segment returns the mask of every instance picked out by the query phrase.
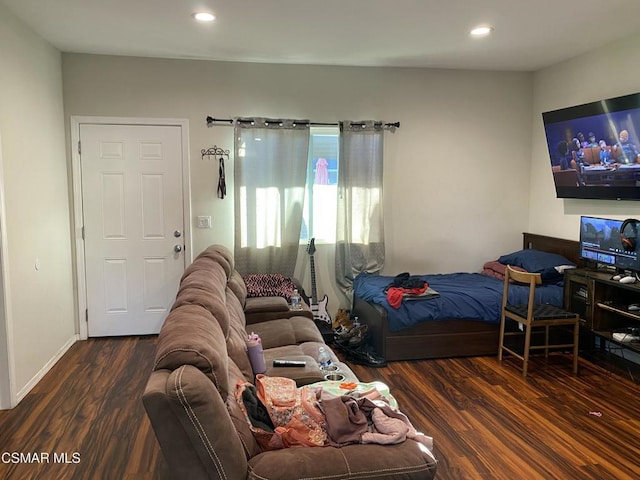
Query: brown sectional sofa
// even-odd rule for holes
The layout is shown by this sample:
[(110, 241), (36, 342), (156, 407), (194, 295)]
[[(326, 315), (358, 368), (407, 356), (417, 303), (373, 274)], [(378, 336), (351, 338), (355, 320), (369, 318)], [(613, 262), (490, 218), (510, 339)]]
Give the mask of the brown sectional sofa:
[[(158, 338), (155, 362), (143, 398), (143, 402), (170, 470), (176, 479), (285, 479), (311, 478), (316, 479), (433, 479), (437, 461), (424, 446), (413, 440), (394, 445), (351, 445), (340, 447), (297, 447), (262, 452), (251, 432), (247, 421), (234, 397), (237, 382), (253, 382), (254, 376), (245, 348), (245, 338), (252, 330), (261, 336), (268, 368), (267, 375), (294, 378), (299, 386), (320, 380), (323, 376), (315, 361), (319, 347), (324, 345), (321, 334), (311, 319), (304, 316), (291, 316), (245, 325), (246, 286), (234, 268), (231, 252), (223, 246), (211, 246), (197, 257), (185, 271), (173, 306), (164, 323)], [(305, 359), (307, 366), (296, 368), (269, 368), (274, 358)], [(330, 352), (348, 380), (357, 380), (352, 371)]]

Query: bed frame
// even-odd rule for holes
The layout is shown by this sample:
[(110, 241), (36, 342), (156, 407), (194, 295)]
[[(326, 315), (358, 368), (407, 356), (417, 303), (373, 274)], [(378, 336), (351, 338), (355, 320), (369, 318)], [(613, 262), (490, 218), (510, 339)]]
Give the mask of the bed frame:
[[(499, 325), (476, 320), (450, 319), (424, 322), (409, 328), (394, 332), (388, 329), (386, 311), (380, 306), (355, 297), (351, 315), (358, 316), (361, 322), (368, 325), (370, 342), (376, 352), (388, 361), (488, 355), (497, 355), (499, 340)], [(556, 238), (528, 233), (523, 233), (523, 247), (559, 254), (580, 266), (584, 264), (579, 258), (579, 249), (577, 241)]]

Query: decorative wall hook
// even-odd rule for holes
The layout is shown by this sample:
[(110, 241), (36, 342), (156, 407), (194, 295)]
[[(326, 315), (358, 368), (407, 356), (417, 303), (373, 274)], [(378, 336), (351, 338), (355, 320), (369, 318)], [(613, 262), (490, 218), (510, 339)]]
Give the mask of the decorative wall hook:
[(209, 160), (211, 156), (217, 157), (219, 162), (219, 176), (217, 190), (217, 194), (218, 198), (224, 199), (226, 195), (226, 186), (225, 163), (224, 164), (225, 157), (229, 160), (229, 150), (225, 150), (215, 145), (207, 149), (201, 149), (202, 159), (207, 156)]
[(205, 156), (209, 157), (213, 156), (216, 157), (223, 156), (227, 158), (228, 160), (230, 151), (229, 151), (215, 145), (214, 146), (207, 149), (202, 149), (201, 152), (202, 158), (203, 160)]

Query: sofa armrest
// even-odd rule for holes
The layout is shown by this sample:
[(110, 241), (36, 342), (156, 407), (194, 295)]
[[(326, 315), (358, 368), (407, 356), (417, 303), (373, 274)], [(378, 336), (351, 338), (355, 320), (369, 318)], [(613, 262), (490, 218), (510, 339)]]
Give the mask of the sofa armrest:
[[(324, 374), (321, 370), (316, 360), (312, 357), (308, 355), (291, 355), (275, 352), (271, 350), (266, 352), (265, 357), (269, 359), (267, 365), (266, 376), (283, 377), (293, 379), (298, 387), (324, 380)], [(288, 360), (305, 361), (307, 365), (299, 367), (277, 367), (273, 366), (273, 360)]]
[[(317, 362), (315, 352), (319, 347), (317, 345), (307, 344), (301, 346), (301, 348), (286, 347), (271, 349), (265, 351), (265, 360), (267, 365), (267, 369), (264, 375), (271, 376), (285, 377), (295, 380), (298, 387), (318, 382), (324, 381), (326, 372), (322, 371)], [(329, 349), (334, 361), (336, 369), (334, 373), (338, 373), (345, 377), (344, 382), (358, 382), (359, 380), (351, 369), (345, 364), (338, 361), (338, 357)], [(277, 359), (280, 360), (301, 360), (306, 362), (305, 367), (273, 367), (273, 361)]]
[(285, 312), (289, 311), (289, 304), (285, 298), (277, 296), (266, 296), (264, 297), (247, 297), (245, 303), (244, 309), (245, 313), (255, 313), (272, 312), (276, 311)]
[(291, 310), (287, 301), (282, 297), (269, 296), (267, 297), (248, 297), (245, 302), (244, 311), (247, 325), (253, 324), (276, 319), (289, 318), (296, 316), (301, 316), (313, 319), (313, 314), (308, 306), (305, 303), (302, 310)]
[(224, 471), (227, 478), (245, 478), (247, 467), (245, 451), (225, 404), (211, 380), (198, 369), (190, 365), (185, 365), (173, 371), (161, 370), (152, 372), (142, 398), (146, 412), (173, 477), (178, 478), (215, 478), (216, 472)]

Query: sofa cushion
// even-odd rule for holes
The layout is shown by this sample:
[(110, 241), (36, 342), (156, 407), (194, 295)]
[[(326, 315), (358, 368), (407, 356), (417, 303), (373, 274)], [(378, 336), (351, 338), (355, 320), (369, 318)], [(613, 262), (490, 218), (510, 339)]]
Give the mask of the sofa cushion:
[(318, 480), (379, 478), (387, 480), (434, 479), (437, 461), (425, 447), (413, 440), (408, 440), (396, 445), (351, 445), (339, 448), (330, 447), (291, 448), (261, 453), (249, 460), (249, 479), (262, 480), (297, 480), (302, 478)]
[(172, 309), (187, 304), (200, 305), (210, 311), (219, 323), (225, 336), (228, 334), (228, 312), (225, 303), (226, 279), (226, 275), (223, 268), (217, 263), (207, 264), (208, 261), (199, 260), (190, 265), (190, 272), (184, 274), (179, 287)]
[(234, 269), (234, 260), (232, 252), (227, 248), (221, 245), (211, 245), (197, 256), (194, 262), (201, 258), (209, 258), (214, 260), (225, 269), (227, 279), (230, 277)]
[(258, 334), (262, 341), (263, 349), (267, 349), (287, 345), (294, 345), (306, 342), (313, 342), (324, 343), (322, 336), (313, 321), (305, 317), (292, 317), (251, 324), (248, 329)]
[(195, 288), (213, 293), (214, 294), (220, 294), (224, 292), (226, 287), (226, 277), (224, 277), (224, 272), (220, 266), (208, 269), (194, 269), (180, 281), (179, 291), (188, 288)]
[(218, 323), (225, 337), (228, 335), (229, 325), (229, 315), (226, 306), (215, 293), (197, 288), (190, 288), (184, 287), (177, 294), (176, 299), (172, 307), (172, 311), (184, 305), (192, 305), (199, 306), (209, 311)]
[(185, 364), (193, 365), (200, 370), (213, 381), (219, 392), (226, 398), (230, 391), (230, 387), (228, 378), (229, 360), (224, 336), (218, 323), (209, 311), (199, 305), (184, 305), (171, 311), (162, 326), (158, 339), (154, 370), (164, 369), (175, 370)]
[(246, 342), (247, 336), (245, 330), (236, 324), (232, 323), (230, 326), (230, 330), (226, 342), (226, 346), (229, 358), (232, 361), (236, 364), (242, 373), (243, 377), (252, 382), (254, 376), (253, 372), (247, 351)]
[[(203, 270), (208, 271), (220, 266), (218, 261), (214, 258), (208, 257), (197, 257), (191, 264), (187, 266), (182, 275), (180, 283), (195, 271)], [(221, 270), (224, 272), (224, 269)]]
[(244, 316), (241, 305), (238, 300), (229, 288), (227, 288), (226, 295), (226, 304), (229, 315), (229, 333), (227, 337), (227, 351), (229, 356), (242, 371), (247, 379), (253, 380), (253, 373), (250, 361), (247, 352), (246, 342), (248, 335), (245, 329)]
[(179, 289), (188, 286), (196, 286), (202, 289), (210, 289), (215, 292), (224, 292), (228, 278), (228, 274), (223, 265), (211, 258), (198, 257), (192, 264), (187, 267), (181, 279)]
[(235, 269), (231, 275), (228, 281), (228, 286), (234, 293), (240, 302), (244, 309), (245, 308), (247, 297), (247, 289), (241, 275)]

